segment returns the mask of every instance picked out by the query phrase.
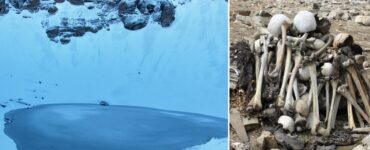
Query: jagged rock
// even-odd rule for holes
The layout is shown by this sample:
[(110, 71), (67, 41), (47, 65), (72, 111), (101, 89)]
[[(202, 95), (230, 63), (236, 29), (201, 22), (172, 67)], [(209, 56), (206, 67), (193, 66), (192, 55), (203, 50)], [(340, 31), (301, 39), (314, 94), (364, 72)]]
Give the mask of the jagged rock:
[(9, 7), (7, 3), (5, 3), (5, 0), (0, 0), (0, 15), (5, 14), (9, 11), (9, 8), (7, 7)]
[(38, 10), (40, 8), (38, 8), (40, 4), (40, 0), (9, 0), (10, 4), (16, 8), (17, 9), (23, 10), (25, 9), (31, 11), (29, 12), (34, 12)]
[(129, 30), (136, 30), (144, 28), (147, 24), (150, 16), (139, 13), (135, 13), (137, 14), (126, 14), (121, 18), (125, 28)]
[(66, 0), (69, 2), (74, 5), (83, 5), (84, 4), (84, 0)]
[(118, 10), (119, 14), (134, 14), (137, 7), (138, 1), (139, 0), (124, 0), (126, 1), (122, 1), (119, 3)]
[(70, 42), (70, 37), (78, 37), (83, 36), (86, 32), (90, 32), (95, 33), (102, 29), (103, 27), (103, 23), (102, 21), (98, 19), (90, 20), (85, 20), (84, 18), (72, 19), (63, 18), (61, 22), (60, 26), (56, 26), (48, 27), (46, 31), (48, 37), (53, 41), (59, 41), (63, 44), (66, 44)]
[(293, 137), (284, 133), (280, 128), (279, 130), (275, 131), (274, 134), (276, 141), (281, 145), (288, 149), (299, 150), (303, 149), (305, 144), (305, 142), (301, 140), (296, 137)]

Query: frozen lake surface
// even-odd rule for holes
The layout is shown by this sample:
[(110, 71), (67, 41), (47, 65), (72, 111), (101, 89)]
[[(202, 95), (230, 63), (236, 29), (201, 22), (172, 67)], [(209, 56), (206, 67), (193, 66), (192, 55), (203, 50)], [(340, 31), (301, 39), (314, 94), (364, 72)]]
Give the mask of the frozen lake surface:
[(5, 133), (15, 141), (19, 150), (73, 150), (116, 150), (131, 149), (150, 150), (154, 149), (169, 150), (179, 150), (206, 143), (213, 138), (224, 138), (227, 133), (227, 120), (208, 116), (186, 113), (145, 108), (141, 107), (119, 106), (106, 106), (86, 104), (58, 104), (54, 105), (42, 105), (30, 108), (14, 110), (5, 114), (5, 118), (7, 122), (5, 126)]

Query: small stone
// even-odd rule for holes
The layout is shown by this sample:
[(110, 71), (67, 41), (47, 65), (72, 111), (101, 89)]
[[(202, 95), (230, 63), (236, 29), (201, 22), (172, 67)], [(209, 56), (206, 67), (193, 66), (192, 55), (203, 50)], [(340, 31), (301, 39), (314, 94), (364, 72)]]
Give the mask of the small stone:
[(351, 150), (367, 150), (363, 145), (359, 145), (355, 147)]
[(341, 17), (341, 19), (347, 21), (348, 19), (349, 21), (351, 17), (350, 16), (348, 12), (347, 11), (343, 12), (343, 15)]
[(351, 10), (353, 9), (349, 10), (349, 12), (352, 16), (356, 16), (360, 14), (359, 13), (357, 10)]
[(370, 16), (356, 16), (355, 21), (355, 22), (366, 26), (370, 26)]
[(274, 136), (273, 135), (270, 131), (262, 131), (262, 132), (258, 138), (256, 140), (258, 148), (263, 149), (279, 148), (278, 147), (278, 145), (276, 141)]
[(252, 11), (246, 10), (242, 10), (237, 12), (239, 15), (246, 16), (250, 16), (251, 12)]
[(241, 120), (243, 120), (243, 124), (246, 131), (254, 130), (260, 127), (260, 124), (258, 118), (250, 118), (246, 117)]
[(320, 8), (320, 4), (316, 3), (313, 3), (312, 8), (315, 10), (319, 10)]
[(266, 11), (262, 10), (260, 10), (257, 14), (257, 16), (266, 17), (272, 17), (272, 15)]
[(262, 132), (258, 138), (256, 139), (257, 145), (260, 149), (266, 149), (265, 146), (266, 142), (265, 141), (265, 137), (270, 136), (271, 136), (272, 133), (268, 131), (262, 131)]
[(285, 148), (288, 149), (290, 149), (299, 150), (304, 148), (305, 142), (303, 140), (299, 139), (296, 137), (291, 136), (286, 134), (280, 129), (276, 131), (275, 130), (274, 134), (276, 141)]
[(335, 9), (337, 10), (333, 10), (329, 13), (328, 18), (329, 19), (333, 19), (337, 20), (341, 18), (340, 17), (344, 14), (343, 13), (340, 9)]

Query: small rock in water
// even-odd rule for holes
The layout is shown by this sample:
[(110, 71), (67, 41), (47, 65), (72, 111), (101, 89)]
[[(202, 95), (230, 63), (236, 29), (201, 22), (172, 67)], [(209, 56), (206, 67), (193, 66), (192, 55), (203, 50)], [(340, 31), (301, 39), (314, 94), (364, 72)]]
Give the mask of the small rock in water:
[(109, 103), (105, 101), (100, 101), (99, 104), (103, 106), (109, 106)]

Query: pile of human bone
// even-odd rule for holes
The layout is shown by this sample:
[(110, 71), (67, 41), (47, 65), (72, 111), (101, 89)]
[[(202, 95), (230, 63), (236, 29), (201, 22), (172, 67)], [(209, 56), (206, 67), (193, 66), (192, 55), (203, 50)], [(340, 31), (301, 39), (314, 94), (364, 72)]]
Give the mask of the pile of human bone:
[[(370, 63), (366, 59), (362, 52), (362, 48), (354, 42), (353, 37), (346, 33), (341, 33), (334, 35), (329, 32), (331, 24), (326, 18), (319, 18), (311, 12), (305, 11), (299, 11), (292, 20), (283, 14), (276, 14), (271, 18), (267, 28), (260, 29), (254, 38), (254, 42), (249, 42), (249, 47), (251, 54), (255, 63), (250, 66), (244, 63), (242, 67), (233, 64), (233, 60), (238, 61), (236, 56), (235, 51), (231, 50), (232, 61), (231, 68), (231, 85), (235, 87), (243, 81), (239, 80), (246, 77), (237, 76), (249, 74), (244, 72), (249, 72), (254, 71), (252, 75), (255, 82), (249, 81), (249, 84), (253, 83), (254, 91), (250, 94), (250, 98), (244, 98), (247, 102), (245, 110), (239, 110), (244, 113), (250, 118), (243, 120), (242, 124), (247, 127), (252, 118), (256, 116), (261, 120), (261, 118), (268, 118), (274, 125), (274, 123), (286, 134), (310, 133), (322, 137), (329, 137), (336, 126), (338, 110), (346, 110), (348, 118), (348, 124), (345, 129), (349, 129), (349, 132), (370, 132), (370, 117), (370, 108), (369, 101), (370, 81), (367, 75), (367, 70)], [(232, 45), (233, 49), (238, 49), (238, 45)], [(237, 126), (235, 122), (231, 121), (232, 125)], [(233, 96), (238, 97), (239, 92)], [(243, 136), (239, 132), (237, 136)], [(236, 130), (239, 127), (232, 127)], [(243, 91), (250, 92), (250, 90)], [(242, 61), (246, 61), (251, 58)]]

